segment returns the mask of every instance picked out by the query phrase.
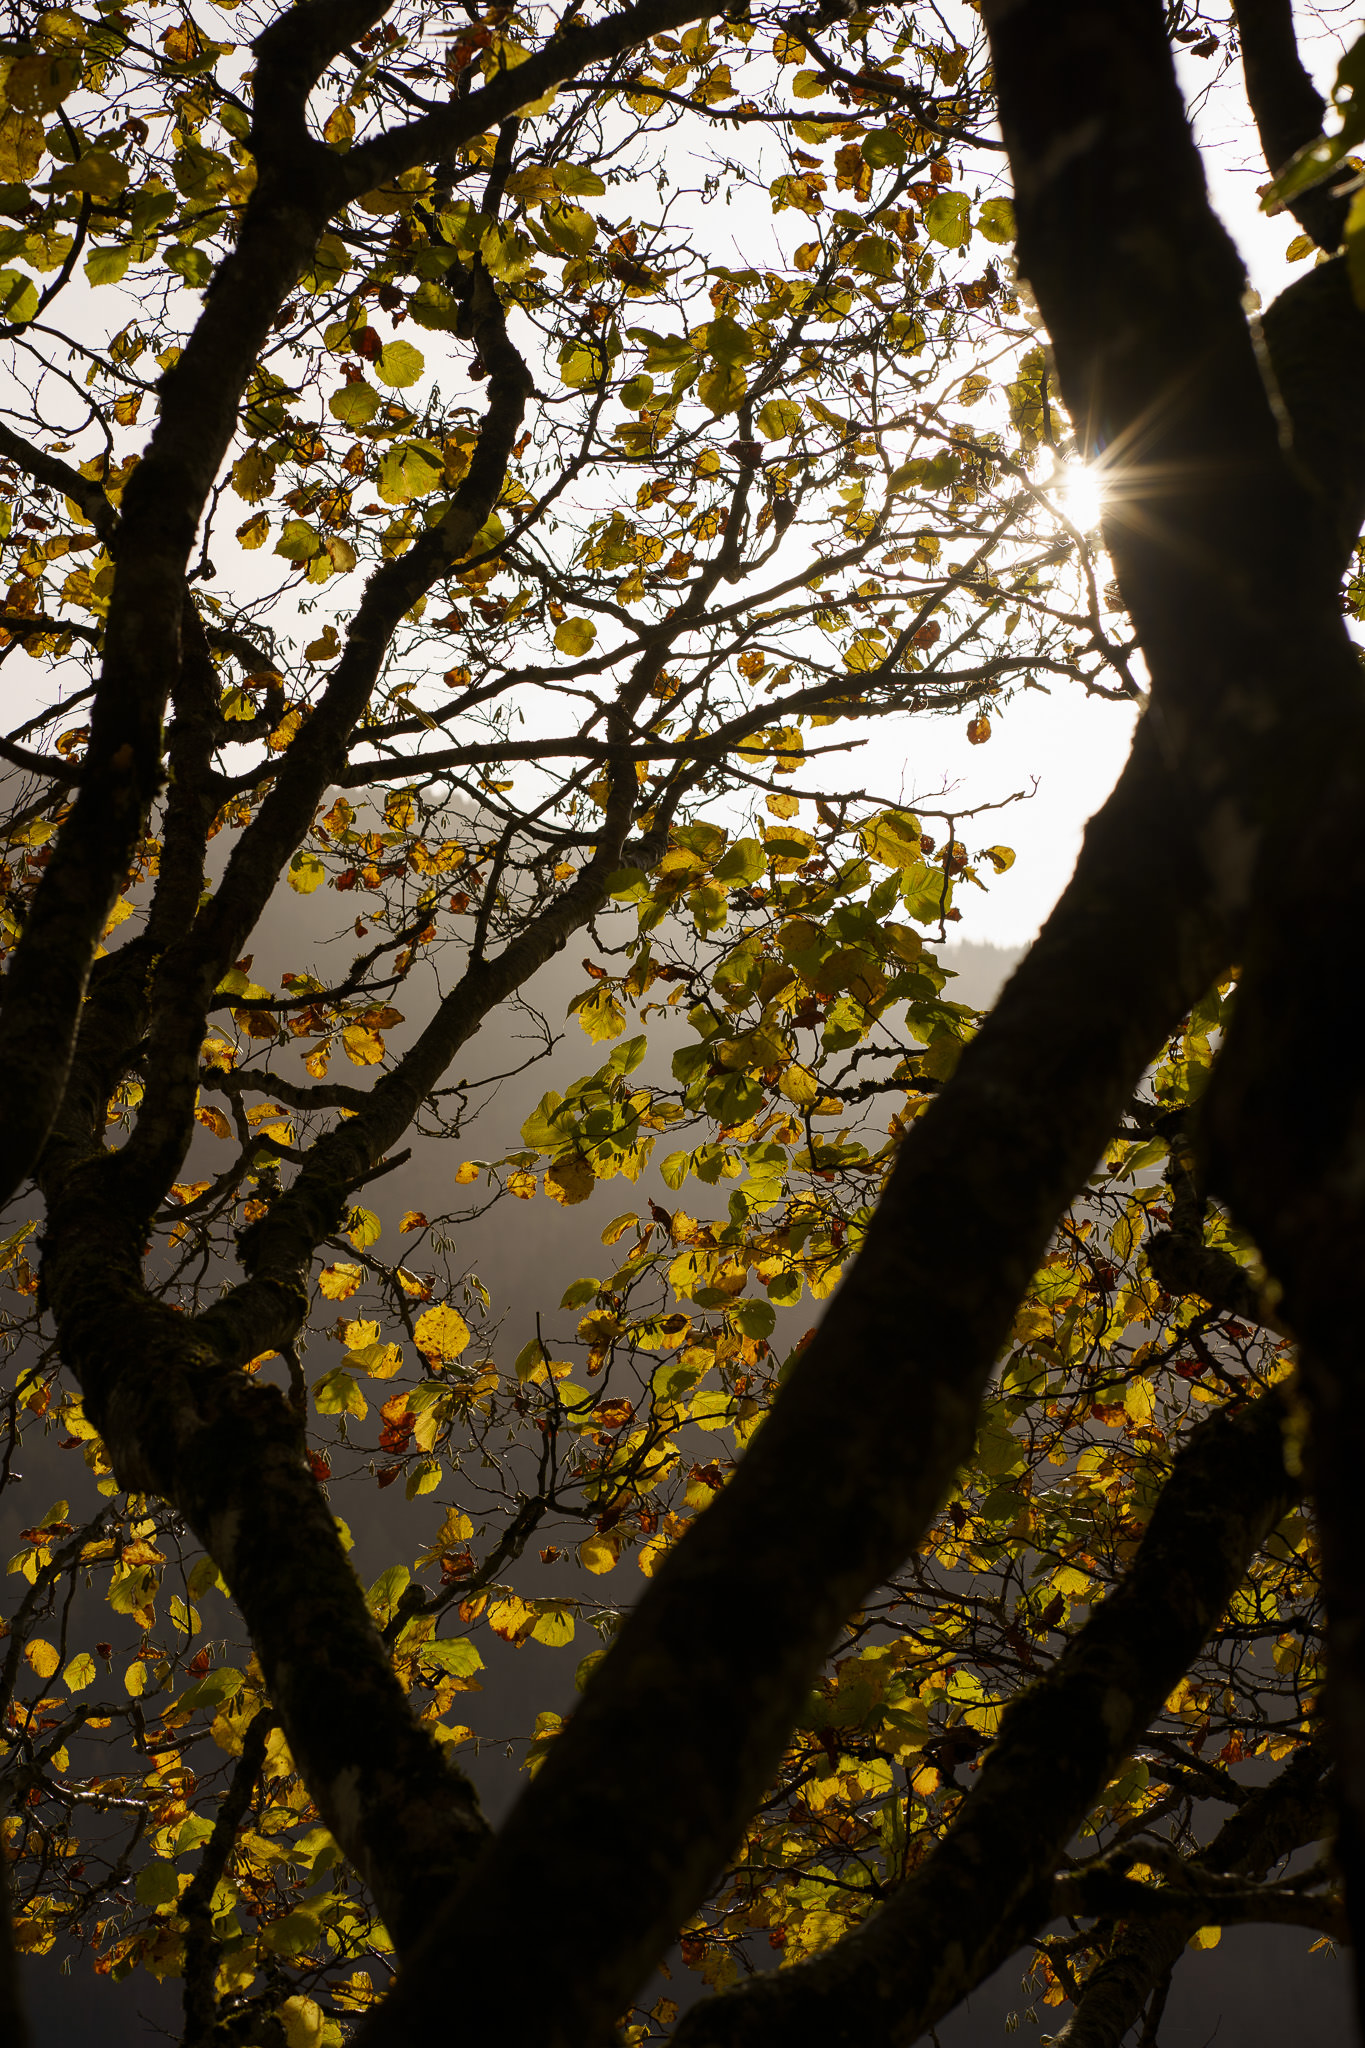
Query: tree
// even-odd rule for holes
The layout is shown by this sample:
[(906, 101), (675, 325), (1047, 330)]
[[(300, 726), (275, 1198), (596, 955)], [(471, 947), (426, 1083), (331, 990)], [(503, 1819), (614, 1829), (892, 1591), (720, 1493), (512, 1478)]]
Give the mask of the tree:
[[(35, 708), (1, 749), (15, 771), (0, 1073), (7, 1189), (42, 1195), (41, 1258), (15, 1228), (9, 1449), (60, 1420), (106, 1496), (91, 1518), (33, 1512), (7, 1646), (16, 1932), (24, 1949), (83, 1938), (104, 1968), (184, 1977), (186, 2041), (386, 2038), (448, 2029), (456, 1949), (460, 2022), (549, 2042), (605, 2039), (675, 1936), (717, 1993), (682, 2019), (678, 2039), (911, 2039), (1060, 1911), (1073, 1933), (1036, 1947), (1042, 1988), (1077, 1999), (1073, 2040), (1116, 2040), (1194, 1933), (1257, 1915), (1339, 1932), (1333, 1882), (1262, 1882), (1324, 1826), (1314, 1535), (1303, 1515), (1288, 1332), (1305, 1340), (1307, 1399), (1340, 1420), (1316, 1440), (1352, 1907), (1353, 1665), (1347, 1299), (1332, 1247), (1353, 1227), (1353, 1082), (1343, 1036), (1288, 1103), (1276, 1019), (1294, 1002), (1284, 890), (1343, 1011), (1355, 971), (1326, 940), (1352, 892), (1359, 683), (1338, 592), (1361, 520), (1360, 329), (1344, 257), (1312, 271), (1265, 314), (1259, 359), (1172, 80), (1168, 37), (1211, 30), (1147, 5), (1016, 7), (959, 43), (932, 9), (708, 19), (681, 1), (562, 19), (306, 2), (252, 26), (252, 70), (215, 17), (45, 13), (16, 36), (5, 84), (7, 314), (28, 410), (1, 433), (18, 566), (0, 621)], [(837, 777), (863, 720), (953, 709), (981, 742), (1013, 686), (1048, 675), (1139, 698), (1127, 606), (1153, 683), (1130, 763), (1043, 935), (981, 1030), (927, 947), (960, 891), (1013, 858), (970, 822)], [(410, 1133), (464, 1137), (479, 1033), (485, 1074), (507, 1063), (494, 1019), (582, 928), (600, 953), (571, 1008), (601, 1063), (525, 1119), (519, 1148), (451, 1170), (471, 1203), (581, 1202), (616, 1175), (659, 1174), (715, 1217), (640, 1199), (600, 1235), (617, 1253), (508, 1357), (475, 1276), (451, 1263), (450, 1217), (380, 1214)], [(594, 1618), (612, 1649), (582, 1659), (580, 1709), (537, 1725), (529, 1790), (491, 1841), (451, 1723), (494, 1638), (564, 1648)], [(1322, 126), (1282, 8), (1240, 8), (1249, 90), (1273, 171)], [(402, 1477), (422, 1554), (360, 1589), (332, 1505)], [(1058, 395), (1113, 482), (1104, 559), (1060, 499)], [(1020, 256), (1055, 348), (1055, 368), (1013, 295), (1010, 202), (972, 186), (996, 87), (1019, 207)], [(529, 1599), (518, 1559), (543, 1534), (597, 1581), (636, 1559), (650, 1582), (626, 1621), (573, 1574)], [(252, 938), (280, 887), (311, 927), (277, 987), (253, 981)], [(762, 269), (715, 260), (720, 191), (762, 227), (777, 238)], [(1344, 209), (1318, 185), (1289, 193), (1309, 235), (1335, 251)], [(337, 892), (364, 948), (341, 976), (321, 966)], [(781, 1313), (843, 1279), (820, 1323), (788, 1349)], [(477, 1454), (492, 1500), (477, 1529), (463, 1464)], [(793, 1966), (738, 1980), (755, 1941)], [(482, 411), (445, 389), (467, 351)], [(1308, 666), (1318, 693), (1309, 721), (1284, 679)], [(1057, 1875), (1083, 1822), (1096, 1851)], [(1236, 1807), (1210, 1840), (1197, 1802)]]

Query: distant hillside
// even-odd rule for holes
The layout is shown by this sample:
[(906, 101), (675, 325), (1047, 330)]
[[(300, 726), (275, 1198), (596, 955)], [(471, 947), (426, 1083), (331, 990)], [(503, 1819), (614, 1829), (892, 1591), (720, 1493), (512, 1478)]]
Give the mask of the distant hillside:
[(948, 999), (964, 1002), (982, 1009), (990, 1006), (1027, 948), (997, 946), (989, 943), (962, 941), (937, 949), (941, 965), (952, 970), (957, 977), (943, 992)]

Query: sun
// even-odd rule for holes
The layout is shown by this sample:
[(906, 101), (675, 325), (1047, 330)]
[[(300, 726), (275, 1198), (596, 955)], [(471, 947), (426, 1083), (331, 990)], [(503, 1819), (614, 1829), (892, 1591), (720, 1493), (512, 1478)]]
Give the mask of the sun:
[(1071, 523), (1085, 533), (1099, 525), (1104, 508), (1105, 496), (1103, 479), (1094, 466), (1077, 461), (1067, 465), (1058, 478), (1060, 507)]

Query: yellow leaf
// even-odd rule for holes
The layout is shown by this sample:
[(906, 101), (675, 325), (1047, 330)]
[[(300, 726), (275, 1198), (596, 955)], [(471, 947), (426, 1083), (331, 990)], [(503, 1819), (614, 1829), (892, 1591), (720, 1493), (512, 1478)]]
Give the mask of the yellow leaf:
[(575, 1154), (553, 1163), (544, 1176), (545, 1193), (564, 1206), (574, 1205), (586, 1199), (591, 1193), (595, 1184), (595, 1178), (591, 1165), (584, 1159)]
[(575, 1621), (572, 1613), (566, 1606), (557, 1603), (540, 1606), (531, 1633), (531, 1638), (549, 1647), (561, 1647), (572, 1641), (575, 1633)]
[(69, 1662), (63, 1674), (63, 1681), (69, 1690), (74, 1692), (88, 1688), (94, 1680), (97, 1674), (96, 1668), (93, 1658), (86, 1652), (81, 1652)]
[(537, 1186), (536, 1175), (526, 1170), (517, 1170), (508, 1175), (507, 1185), (508, 1191), (518, 1198), (528, 1200), (534, 1197)]
[(319, 1288), (324, 1298), (331, 1300), (344, 1300), (357, 1293), (362, 1277), (362, 1268), (354, 1264), (339, 1262), (323, 1269), (319, 1277)]
[(921, 837), (917, 820), (911, 814), (888, 811), (871, 820), (863, 827), (861, 835), (864, 848), (869, 857), (888, 867), (904, 869), (919, 861), (922, 853)]
[(350, 106), (343, 103), (332, 110), (323, 126), (323, 139), (334, 147), (343, 149), (349, 146), (354, 137), (355, 129), (354, 113)]
[(382, 1380), (392, 1378), (399, 1370), (403, 1362), (402, 1347), (396, 1343), (381, 1344), (374, 1343), (350, 1353), (350, 1362), (371, 1377)]
[(468, 1515), (453, 1507), (446, 1512), (432, 1555), (437, 1556), (443, 1551), (452, 1550), (458, 1545), (469, 1541), (474, 1535), (473, 1525)]
[(779, 1083), (781, 1093), (798, 1107), (807, 1107), (819, 1098), (821, 1091), (819, 1082), (814, 1074), (801, 1063), (793, 1061), (785, 1068)]
[(519, 1644), (529, 1635), (536, 1620), (536, 1611), (515, 1595), (510, 1595), (489, 1605), (486, 1618), (491, 1629), (504, 1640)]
[(297, 733), (302, 722), (302, 713), (297, 709), (290, 709), (267, 739), (267, 746), (273, 752), (284, 752)]
[(349, 1025), (343, 1028), (342, 1040), (345, 1051), (355, 1065), (364, 1066), (376, 1063), (382, 1059), (384, 1051), (384, 1041), (379, 1033), (367, 1027), (359, 1025)]
[(279, 2018), (282, 2024), (287, 2048), (318, 2048), (323, 2041), (325, 2020), (321, 2006), (312, 1998), (299, 1994), (286, 1999), (279, 2009)]
[(1155, 1412), (1155, 1393), (1150, 1381), (1139, 1377), (1128, 1384), (1124, 1392), (1124, 1408), (1130, 1422), (1138, 1426), (1150, 1424)]
[(427, 1228), (428, 1220), (421, 1211), (409, 1210), (404, 1213), (399, 1226), (400, 1234)]
[(558, 651), (572, 657), (580, 657), (587, 654), (596, 639), (596, 624), (584, 618), (565, 619), (557, 628), (554, 637), (554, 643)]
[(52, 173), (51, 186), (54, 191), (78, 191), (89, 194), (95, 199), (110, 205), (119, 198), (128, 184), (128, 171), (124, 164), (107, 149), (96, 148), (87, 152), (75, 162), (61, 165)]
[(415, 1342), (430, 1363), (453, 1360), (459, 1357), (469, 1344), (470, 1334), (467, 1324), (458, 1311), (447, 1305), (439, 1305), (426, 1310), (418, 1319), (415, 1326)]
[(310, 894), (321, 885), (325, 878), (325, 871), (321, 862), (316, 855), (301, 850), (292, 857), (288, 873), (289, 885), (298, 893)]
[(131, 1698), (141, 1697), (146, 1690), (147, 1674), (146, 1665), (140, 1661), (135, 1661), (126, 1670), (124, 1679), (125, 1689)]
[(612, 1570), (618, 1560), (620, 1547), (619, 1538), (610, 1534), (594, 1534), (585, 1539), (578, 1547), (578, 1555), (581, 1562), (588, 1571), (596, 1575), (602, 1575)]
[(1217, 1946), (1221, 1939), (1221, 1926), (1207, 1926), (1199, 1928), (1190, 1939), (1188, 1946), (1194, 1949), (1211, 1949)]
[(0, 118), (0, 182), (22, 183), (32, 178), (38, 170), (43, 154), (44, 132), (40, 121), (27, 113), (9, 108)]
[(37, 1676), (45, 1681), (56, 1673), (60, 1663), (59, 1653), (55, 1647), (42, 1638), (33, 1638), (26, 1647), (24, 1653), (25, 1659)]
[(474, 1162), (467, 1161), (461, 1163), (455, 1172), (454, 1178), (457, 1184), (464, 1185), (470, 1185), (479, 1178), (480, 1166)]
[(53, 112), (81, 80), (81, 59), (72, 55), (39, 54), (18, 60), (9, 71), (4, 88), (4, 96), (10, 106), (40, 116)]

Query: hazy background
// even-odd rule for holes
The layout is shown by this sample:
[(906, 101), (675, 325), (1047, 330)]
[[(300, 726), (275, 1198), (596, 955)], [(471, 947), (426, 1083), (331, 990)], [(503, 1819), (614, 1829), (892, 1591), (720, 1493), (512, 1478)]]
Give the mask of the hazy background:
[[(1111, 788), (1129, 748), (1133, 711), (1066, 692), (1023, 691), (995, 725), (988, 749), (968, 749), (963, 720), (915, 720), (898, 732), (882, 727), (862, 757), (880, 788), (931, 804), (940, 792), (970, 805), (1033, 789), (983, 833), (1016, 847), (1017, 865), (984, 895), (963, 891), (961, 940), (941, 955), (959, 974), (948, 995), (985, 1006), (1039, 926), (1071, 873), (1084, 824)], [(1159, 2037), (1164, 2048), (1281, 2048), (1304, 2041), (1328, 2047), (1351, 2039), (1346, 1967), (1324, 1955), (1309, 1956), (1310, 1935), (1299, 1930), (1261, 1927), (1225, 1930), (1219, 1949), (1178, 1969)], [(571, 1211), (545, 1200), (500, 1206), (466, 1231), (455, 1256), (474, 1265), (497, 1304), (511, 1304), (506, 1341), (519, 1345), (518, 1327), (583, 1271), (602, 1271), (601, 1224), (648, 1191), (618, 1182)], [(81, 1958), (60, 1967), (51, 1956), (22, 1964), (37, 2048), (130, 2048), (179, 2035), (179, 1982), (157, 1987), (141, 1975), (119, 1986), (93, 1976)], [(1184, 55), (1181, 75), (1195, 114), (1215, 203), (1242, 248), (1253, 284), (1268, 301), (1296, 274), (1283, 261), (1296, 224), (1259, 215), (1255, 191), (1266, 175), (1251, 143), (1237, 76), (1208, 92), (1207, 67)], [(549, 1653), (533, 1642), (515, 1651), (485, 1633), (486, 1691), (461, 1698), (480, 1745), (459, 1753), (496, 1821), (523, 1782), (506, 1738), (527, 1728), (536, 1710), (572, 1704), (575, 1652)], [(457, 1156), (494, 1157), (514, 1143), (520, 1122), (546, 1088), (563, 1085), (599, 1062), (573, 1025), (553, 1056), (498, 1090)], [(25, 1446), (25, 1505), (0, 1508), (1, 1543), (57, 1495), (94, 1505), (93, 1487), (80, 1457), (34, 1435)], [(996, 2048), (1012, 2031), (1007, 2016), (1023, 2012), (1022, 1958), (1016, 1956), (937, 2031), (942, 2048)], [(436, 1213), (455, 1205), (450, 1148), (418, 1140), (409, 1166), (366, 1196), (392, 1233), (402, 1207)], [(395, 1490), (365, 1494), (366, 1516), (353, 1519), (357, 1568), (365, 1578), (410, 1549), (415, 1510)], [(298, 960), (297, 900), (285, 891), (258, 936), (255, 972), (271, 983)], [(1358, 33), (1358, 9), (1300, 10), (1307, 57), (1326, 86), (1343, 45), (1332, 21)], [(532, 991), (555, 1026), (585, 979), (576, 959), (584, 945), (543, 971)], [(479, 1066), (506, 1065), (516, 1023), (494, 1018)], [(622, 1602), (643, 1584), (629, 1557), (593, 1589)], [(1019, 2024), (1019, 2038), (1043, 2043), (1070, 2008)], [(669, 1995), (689, 2001), (698, 1981), (679, 1969)], [(517, 1574), (526, 1591), (549, 1590), (534, 1562)]]

